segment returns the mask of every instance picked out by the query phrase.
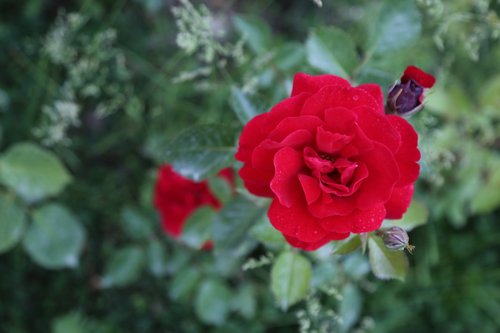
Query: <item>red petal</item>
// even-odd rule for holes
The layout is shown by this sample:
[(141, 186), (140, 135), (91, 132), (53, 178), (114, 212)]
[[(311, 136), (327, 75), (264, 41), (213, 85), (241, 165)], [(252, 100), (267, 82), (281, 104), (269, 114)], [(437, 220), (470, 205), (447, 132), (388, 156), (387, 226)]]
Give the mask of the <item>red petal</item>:
[(398, 219), (402, 218), (404, 214), (407, 210), (410, 205), (411, 201), (414, 191), (414, 185), (409, 185), (407, 186), (399, 187), (395, 188), (389, 201), (385, 203), (386, 212), (386, 218), (391, 219)]
[(306, 92), (309, 93), (315, 93), (325, 86), (332, 85), (341, 86), (345, 86), (349, 87), (350, 83), (346, 80), (340, 77), (328, 74), (320, 75), (315, 76), (303, 73), (298, 73), (294, 76), (292, 92), (290, 96), (294, 96), (300, 93)]
[(363, 182), (355, 194), (357, 208), (364, 210), (369, 209), (378, 204), (386, 202), (390, 197), (394, 187), (399, 178), (399, 173), (397, 165), (393, 155), (387, 147), (377, 142), (373, 142), (374, 145), (372, 150), (365, 152), (359, 156), (359, 163), (365, 164), (368, 170), (368, 177)]
[(320, 219), (332, 216), (339, 215), (346, 215), (352, 213), (356, 209), (355, 200), (351, 197), (337, 197), (333, 196), (328, 193), (322, 191), (320, 200), (318, 200), (308, 206), (308, 209), (313, 216)]
[(384, 95), (381, 88), (378, 84), (368, 83), (364, 84), (362, 84), (357, 86), (357, 88), (365, 90), (367, 92), (374, 98), (378, 105), (378, 108), (375, 110), (380, 113), (384, 114)]
[(396, 161), (397, 161), (400, 174), (400, 178), (396, 186), (400, 187), (414, 183), (418, 176), (420, 168), (417, 162), (420, 158), (420, 153), (418, 149), (418, 136), (414, 129), (406, 120), (401, 117), (390, 115), (387, 117), (395, 129), (399, 132), (401, 139), (401, 144), (395, 155)]
[(321, 194), (321, 190), (317, 179), (307, 175), (301, 174), (298, 176), (302, 187), (307, 203), (310, 204), (314, 202), (319, 198)]
[(347, 135), (338, 133), (334, 133), (327, 131), (322, 127), (318, 127), (316, 134), (316, 146), (319, 151), (330, 154), (336, 154), (349, 143), (353, 140), (353, 135)]
[(301, 114), (315, 115), (322, 118), (327, 109), (339, 107), (350, 109), (360, 106), (364, 106), (371, 107), (375, 109), (378, 108), (378, 102), (366, 91), (362, 89), (345, 86), (344, 87), (336, 86), (326, 86), (306, 100), (303, 106)]
[(401, 82), (404, 83), (411, 79), (418, 83), (420, 85), (425, 88), (431, 88), (435, 83), (435, 79), (432, 75), (427, 73), (415, 66), (408, 66), (405, 70), (403, 75), (401, 78)]
[(358, 115), (357, 122), (359, 126), (368, 137), (385, 145), (390, 151), (395, 152), (397, 151), (400, 145), (401, 139), (398, 131), (396, 130), (388, 119), (386, 115), (376, 112), (372, 109), (365, 107), (358, 107), (352, 111)]
[(239, 139), (239, 145), (238, 150), (235, 156), (239, 161), (245, 162), (250, 160), (253, 148), (260, 144), (278, 124), (282, 120), (287, 117), (292, 117), (298, 115), (305, 101), (310, 96), (307, 94), (302, 94), (285, 99), (272, 108), (269, 112), (259, 115), (250, 120), (244, 127)]
[(316, 132), (316, 128), (324, 122), (320, 118), (313, 116), (300, 116), (298, 117), (289, 117), (282, 120), (273, 131), (269, 134), (269, 138), (275, 141), (280, 142), (289, 135), (294, 132), (298, 130), (306, 130), (313, 134)]
[(330, 233), (320, 240), (315, 242), (304, 242), (297, 239), (297, 238), (285, 235), (284, 236), (288, 243), (294, 247), (299, 248), (306, 251), (313, 251), (323, 246), (333, 240), (341, 240), (347, 238), (350, 234), (342, 234)]
[(384, 205), (379, 205), (367, 210), (356, 210), (351, 214), (344, 216), (336, 216), (325, 219), (319, 221), (320, 225), (326, 230), (331, 232), (344, 233), (348, 232), (359, 233), (370, 232), (378, 229), (382, 223), (386, 213)]
[(298, 179), (298, 173), (304, 166), (303, 160), (301, 154), (289, 147), (284, 147), (275, 154), (274, 159), (275, 174), (270, 184), (271, 189), (279, 200), (282, 205), (289, 208), (298, 200), (302, 198), (302, 191), (300, 183)]
[(294, 237), (303, 242), (318, 242), (326, 236), (327, 232), (319, 226), (317, 219), (312, 216), (303, 205), (298, 203), (293, 205), (289, 208), (282, 205), (277, 199), (273, 200), (268, 212), (268, 216), (272, 225), (278, 230), (284, 234), (284, 235)]
[(357, 119), (357, 115), (347, 108), (339, 107), (334, 108), (329, 108), (324, 111), (325, 126), (327, 130), (331, 131), (333, 133), (341, 133), (347, 135), (351, 133)]
[(271, 181), (273, 174), (264, 173), (251, 167), (250, 165), (246, 164), (240, 169), (239, 174), (244, 182), (245, 186), (249, 192), (255, 195), (259, 196), (270, 197), (275, 196), (269, 187), (269, 182)]

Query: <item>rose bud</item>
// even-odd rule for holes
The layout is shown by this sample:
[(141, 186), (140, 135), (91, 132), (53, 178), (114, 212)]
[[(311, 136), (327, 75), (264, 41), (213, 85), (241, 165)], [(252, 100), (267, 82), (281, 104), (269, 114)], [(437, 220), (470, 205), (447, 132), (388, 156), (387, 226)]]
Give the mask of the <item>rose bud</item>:
[(409, 245), (409, 237), (406, 231), (399, 227), (392, 227), (377, 233), (382, 239), (386, 247), (392, 250), (402, 250), (407, 249), (411, 254), (415, 246)]
[(403, 116), (408, 116), (417, 112), (423, 108), (424, 94), (424, 90), (433, 86), (435, 82), (435, 78), (431, 75), (414, 66), (408, 66), (400, 80), (393, 85), (388, 94), (386, 109), (387, 113), (394, 113)]

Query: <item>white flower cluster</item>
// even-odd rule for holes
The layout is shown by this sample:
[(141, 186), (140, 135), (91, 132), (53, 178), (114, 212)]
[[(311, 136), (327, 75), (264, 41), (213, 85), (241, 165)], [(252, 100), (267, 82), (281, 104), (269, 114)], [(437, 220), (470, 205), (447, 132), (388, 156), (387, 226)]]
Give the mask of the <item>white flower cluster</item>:
[(460, 45), (473, 61), (478, 61), (480, 57), (480, 50), (482, 45), (486, 43), (491, 39), (495, 40), (500, 38), (500, 19), (493, 7), (492, 1), (488, 0), (467, 0), (460, 2), (448, 2), (440, 0), (417, 0), (417, 2), (426, 14), (436, 22), (436, 30), (433, 37), (435, 44), (440, 50), (444, 50), (455, 45)]
[(50, 124), (48, 127), (35, 129), (35, 135), (43, 137), (43, 143), (47, 145), (52, 145), (58, 143), (66, 145), (69, 144), (69, 139), (66, 135), (67, 129), (72, 126), (78, 126), (80, 123), (79, 117), (80, 109), (79, 105), (71, 101), (56, 100), (52, 106), (44, 106), (42, 110), (47, 115)]
[(40, 56), (47, 57), (50, 64), (61, 76), (57, 78), (57, 82), (61, 82), (51, 101), (42, 106), (43, 115), (39, 126), (33, 130), (34, 134), (41, 139), (43, 144), (48, 145), (60, 144), (67, 145), (71, 143), (67, 133), (69, 128), (80, 126), (81, 111), (88, 110), (98, 118), (103, 118), (115, 112), (119, 109), (125, 109), (131, 96), (132, 87), (129, 82), (130, 75), (126, 67), (124, 55), (114, 45), (116, 38), (116, 33), (112, 28), (87, 34), (84, 29), (88, 20), (85, 16), (75, 13), (66, 14), (62, 12), (44, 39)]
[(198, 54), (203, 62), (211, 64), (215, 61), (231, 59), (239, 63), (244, 62), (243, 45), (243, 39), (234, 44), (221, 42), (226, 36), (225, 24), (223, 23), (224, 18), (216, 18), (205, 5), (201, 5), (196, 9), (189, 0), (180, 0), (181, 6), (173, 7), (172, 12), (176, 20), (176, 24), (179, 30), (177, 35), (176, 42), (179, 47), (188, 55)]

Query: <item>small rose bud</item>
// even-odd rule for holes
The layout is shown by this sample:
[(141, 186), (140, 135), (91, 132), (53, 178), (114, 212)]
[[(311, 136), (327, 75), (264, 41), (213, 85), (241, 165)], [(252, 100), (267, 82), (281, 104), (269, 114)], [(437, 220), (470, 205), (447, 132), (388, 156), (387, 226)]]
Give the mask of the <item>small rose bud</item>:
[(380, 231), (377, 233), (382, 239), (386, 247), (392, 250), (402, 250), (407, 249), (411, 254), (415, 246), (409, 245), (409, 237), (406, 231), (399, 227), (392, 227), (385, 230)]
[(423, 108), (424, 94), (424, 90), (433, 86), (435, 82), (435, 78), (431, 75), (414, 66), (408, 66), (404, 72), (403, 76), (391, 88), (388, 94), (386, 109), (387, 113), (394, 113), (403, 116), (408, 116), (417, 112)]

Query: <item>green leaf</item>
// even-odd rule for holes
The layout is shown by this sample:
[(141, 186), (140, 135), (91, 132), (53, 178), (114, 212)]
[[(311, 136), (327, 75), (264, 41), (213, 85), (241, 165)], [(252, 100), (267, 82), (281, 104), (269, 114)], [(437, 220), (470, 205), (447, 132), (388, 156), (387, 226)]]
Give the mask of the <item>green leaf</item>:
[(122, 209), (121, 214), (121, 219), (123, 223), (123, 227), (128, 236), (136, 240), (147, 240), (152, 236), (153, 232), (153, 227), (152, 222), (136, 209), (128, 206)]
[(252, 202), (240, 196), (238, 196), (225, 205), (220, 211), (213, 224), (213, 237), (216, 254), (223, 257), (229, 256), (232, 257), (237, 257), (242, 255), (252, 248), (253, 244), (247, 237), (248, 231), (264, 214), (265, 209), (256, 205)]
[(311, 273), (312, 269), (310, 262), (306, 258), (295, 252), (284, 252), (276, 260), (271, 271), (271, 288), (281, 308), (285, 311), (290, 306), (305, 298), (310, 288)]
[(272, 34), (270, 29), (266, 22), (256, 16), (238, 15), (233, 18), (237, 30), (248, 44), (254, 53), (259, 54), (264, 52), (268, 52), (272, 44)]
[(319, 70), (326, 73), (338, 75), (347, 78), (356, 66), (357, 60), (357, 56), (354, 43), (348, 34), (337, 28), (333, 27), (326, 27), (317, 29), (311, 31), (306, 42), (307, 59), (310, 65)]
[(359, 247), (361, 246), (361, 241), (359, 236), (357, 235), (356, 235), (351, 237), (347, 240), (341, 243), (333, 250), (332, 254), (341, 255), (347, 254), (354, 251), (355, 250)]
[(482, 106), (490, 107), (500, 113), (500, 75), (496, 75), (485, 83), (481, 88), (479, 94), (480, 101)]
[(417, 39), (421, 31), (421, 15), (414, 1), (389, 0), (385, 0), (379, 13), (375, 20), (374, 25), (370, 27), (369, 36), (369, 43), (368, 52), (375, 54), (381, 54), (398, 51), (398, 49), (408, 46)]
[(306, 52), (302, 44), (297, 42), (289, 42), (282, 45), (276, 52), (273, 62), (277, 67), (283, 71), (289, 71), (295, 68), (300, 66), (305, 63), (306, 57)]
[(344, 286), (342, 296), (342, 301), (340, 305), (339, 314), (341, 319), (340, 328), (340, 332), (348, 332), (352, 328), (359, 318), (361, 313), (362, 303), (362, 295), (358, 288), (352, 283), (348, 283), (348, 284)]
[(204, 322), (208, 324), (221, 325), (225, 323), (228, 314), (230, 310), (230, 301), (232, 297), (231, 292), (221, 281), (213, 279), (205, 280), (201, 285), (198, 291), (195, 301), (195, 311), (198, 317)]
[(343, 269), (348, 276), (353, 280), (359, 280), (364, 279), (370, 270), (370, 265), (369, 261), (366, 256), (359, 252), (353, 252), (348, 254), (343, 262)]
[(382, 227), (388, 227), (397, 226), (402, 228), (408, 231), (412, 230), (417, 227), (424, 224), (428, 221), (429, 212), (425, 205), (421, 202), (417, 200), (413, 200), (410, 206), (407, 211), (404, 215), (402, 219), (396, 220), (385, 220)]
[(231, 95), (230, 104), (234, 112), (242, 124), (244, 125), (259, 113), (252, 103), (244, 93), (238, 88), (233, 86), (231, 89)]
[(226, 125), (199, 125), (189, 128), (182, 132), (169, 143), (166, 153), (166, 161), (173, 165), (174, 169), (181, 174), (196, 181), (204, 179), (211, 175), (214, 175), (223, 168), (229, 166), (235, 152), (234, 144), (236, 132), (233, 127)]
[(52, 323), (52, 333), (84, 333), (88, 332), (88, 325), (84, 317), (80, 313), (76, 312), (73, 312), (57, 318)]
[(493, 172), (490, 176), (486, 184), (477, 191), (473, 197), (471, 203), (471, 209), (473, 213), (478, 214), (483, 214), (488, 213), (500, 206), (500, 167), (493, 169)]
[(32, 203), (38, 201), (47, 197), (59, 194), (70, 181), (71, 177), (67, 170), (55, 154), (30, 143), (20, 143), (15, 145), (2, 155), (0, 159), (0, 177), (1, 182), (13, 190), (28, 203)]
[(201, 275), (198, 269), (191, 267), (186, 267), (176, 273), (170, 285), (169, 292), (169, 296), (172, 300), (177, 301), (177, 300), (186, 299), (193, 293), (201, 278)]
[(255, 289), (252, 285), (248, 284), (244, 284), (238, 291), (238, 293), (231, 299), (232, 309), (240, 313), (243, 317), (247, 319), (251, 319), (255, 317), (255, 315), (257, 308), (255, 293)]
[(209, 178), (208, 181), (210, 190), (222, 204), (227, 203), (231, 198), (233, 194), (233, 188), (227, 179), (224, 178), (217, 175)]
[(194, 211), (187, 219), (184, 225), (182, 234), (180, 239), (189, 246), (198, 249), (202, 247), (204, 243), (210, 239), (211, 237), (212, 226), (215, 215), (215, 211), (212, 207), (208, 206), (202, 206)]
[(161, 277), (167, 274), (168, 270), (168, 265), (169, 259), (167, 256), (166, 252), (161, 243), (157, 240), (153, 240), (148, 243), (147, 255), (148, 257), (148, 266), (149, 270), (152, 275), (157, 277)]
[(5, 252), (17, 244), (24, 232), (26, 225), (26, 213), (24, 207), (23, 207), (11, 197), (4, 194), (0, 194), (0, 253)]
[(282, 234), (272, 226), (267, 215), (263, 215), (257, 222), (250, 230), (250, 235), (268, 247), (275, 248), (280, 248), (284, 246), (286, 242)]
[(100, 286), (103, 288), (118, 287), (127, 285), (136, 280), (140, 274), (145, 262), (145, 254), (143, 249), (138, 246), (128, 246), (113, 253), (106, 265), (105, 272), (101, 280)]
[(77, 267), (79, 260), (79, 255), (83, 248), (85, 236), (85, 231), (76, 217), (71, 212), (61, 205), (55, 204), (49, 204), (40, 208), (33, 213), (33, 221), (26, 233), (23, 241), (23, 245), (27, 253), (35, 262), (44, 267), (52, 269), (67, 267)]
[(369, 237), (368, 244), (370, 264), (372, 271), (376, 277), (383, 280), (390, 279), (396, 279), (404, 281), (408, 270), (408, 259), (403, 251), (396, 251), (386, 248), (381, 238), (373, 235)]

